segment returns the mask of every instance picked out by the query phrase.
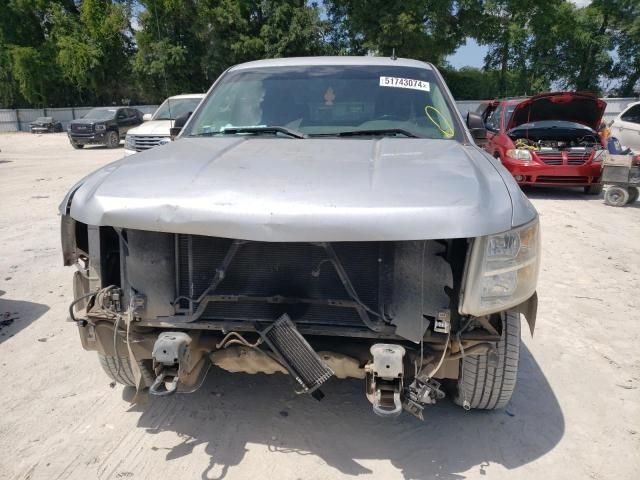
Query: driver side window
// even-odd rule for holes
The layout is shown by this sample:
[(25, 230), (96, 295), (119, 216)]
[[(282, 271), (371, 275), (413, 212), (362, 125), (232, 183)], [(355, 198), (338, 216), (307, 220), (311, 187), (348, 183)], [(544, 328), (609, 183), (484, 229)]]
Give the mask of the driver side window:
[(485, 125), (487, 129), (493, 132), (498, 132), (500, 128), (500, 122), (502, 114), (503, 108), (501, 105), (494, 110), (490, 112), (487, 116), (485, 121)]

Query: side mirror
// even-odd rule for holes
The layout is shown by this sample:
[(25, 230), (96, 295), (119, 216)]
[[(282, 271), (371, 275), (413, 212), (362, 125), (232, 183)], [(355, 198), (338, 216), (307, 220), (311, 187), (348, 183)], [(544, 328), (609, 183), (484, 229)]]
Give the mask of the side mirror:
[(186, 112), (175, 119), (173, 127), (170, 128), (170, 137), (172, 141), (179, 135), (182, 129), (187, 122), (193, 112)]
[(148, 113), (146, 114), (144, 114), (142, 118), (143, 121), (149, 121), (151, 120), (153, 115)]
[(468, 112), (466, 122), (470, 132), (474, 140), (479, 147), (487, 143), (487, 130), (484, 124), (482, 117), (476, 113)]

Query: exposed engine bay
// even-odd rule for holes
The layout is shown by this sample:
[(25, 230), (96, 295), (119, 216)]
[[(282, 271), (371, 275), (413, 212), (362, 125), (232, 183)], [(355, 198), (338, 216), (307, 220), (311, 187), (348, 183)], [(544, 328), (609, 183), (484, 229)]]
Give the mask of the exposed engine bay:
[[(456, 309), (469, 242), (465, 239), (438, 241), (295, 243), (270, 243), (86, 226), (75, 222), (77, 268), (74, 285), (77, 294), (69, 312), (75, 320), (77, 307), (84, 307), (84, 319), (77, 319), (84, 347), (118, 360), (125, 356), (136, 359), (130, 366), (138, 391), (160, 396), (195, 391), (202, 383), (211, 365), (232, 372), (291, 375), (298, 393), (307, 393), (319, 400), (324, 396), (320, 388), (331, 377), (365, 379), (367, 397), (379, 416), (394, 416), (405, 410), (422, 419), (422, 408), (442, 398), (459, 379), (459, 362), (466, 356), (496, 354), (496, 344), (502, 336), (504, 321), (502, 313), (475, 318), (460, 315)], [(460, 398), (461, 405), (470, 409), (469, 399)]]
[(513, 129), (508, 132), (509, 137), (513, 140), (516, 148), (534, 151), (555, 150), (569, 150), (587, 152), (603, 148), (598, 133), (583, 125), (575, 124), (570, 122), (554, 121), (545, 121), (521, 125)]

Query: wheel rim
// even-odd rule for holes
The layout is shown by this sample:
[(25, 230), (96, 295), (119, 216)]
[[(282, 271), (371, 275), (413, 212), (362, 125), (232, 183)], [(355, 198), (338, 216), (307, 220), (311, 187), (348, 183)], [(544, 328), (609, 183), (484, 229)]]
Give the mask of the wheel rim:
[(621, 206), (625, 204), (629, 198), (629, 193), (625, 190), (619, 187), (610, 187), (606, 195), (606, 200), (610, 205), (617, 206)]

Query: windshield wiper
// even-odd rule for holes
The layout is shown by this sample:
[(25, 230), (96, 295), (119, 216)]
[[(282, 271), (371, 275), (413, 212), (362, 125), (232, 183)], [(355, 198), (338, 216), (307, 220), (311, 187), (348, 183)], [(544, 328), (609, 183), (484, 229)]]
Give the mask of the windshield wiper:
[(352, 137), (357, 136), (383, 136), (394, 135), (392, 136), (400, 135), (411, 138), (420, 138), (419, 136), (407, 130), (399, 128), (390, 128), (388, 129), (370, 129), (347, 131), (338, 132), (330, 134), (319, 134), (325, 136)]
[(222, 129), (221, 134), (240, 134), (245, 133), (249, 134), (272, 133), (281, 133), (291, 137), (300, 139), (307, 138), (306, 135), (301, 132), (280, 126), (254, 126), (250, 127), (229, 127)]

